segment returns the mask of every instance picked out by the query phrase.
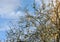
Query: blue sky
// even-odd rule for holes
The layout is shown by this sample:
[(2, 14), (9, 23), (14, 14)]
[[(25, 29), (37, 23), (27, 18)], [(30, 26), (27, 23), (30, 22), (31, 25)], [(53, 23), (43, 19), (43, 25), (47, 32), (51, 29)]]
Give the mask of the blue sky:
[[(23, 10), (20, 10), (23, 9), (26, 7), (30, 8), (29, 9), (29, 12), (33, 12), (32, 8), (32, 4), (34, 0), (0, 0), (0, 39), (5, 39), (6, 35), (5, 37), (5, 31), (9, 30), (9, 26), (7, 25), (9, 25), (9, 21), (14, 21), (18, 20), (19, 16), (24, 16), (24, 14), (25, 14)], [(37, 3), (40, 4), (40, 0), (36, 0)], [(20, 8), (18, 7), (21, 7), (21, 9)]]
[[(0, 39), (4, 39), (5, 37), (5, 31), (9, 30), (9, 26), (7, 25), (9, 25), (9, 21), (13, 21), (14, 19), (14, 21), (18, 19), (19, 15), (23, 14), (21, 13), (23, 12), (17, 10), (19, 8), (17, 7), (20, 7), (20, 0), (0, 0)], [(16, 13), (16, 9), (17, 11)]]
[[(14, 21), (18, 20), (19, 16), (23, 16), (24, 14), (25, 13), (21, 10), (20, 10), (19, 6), (20, 7), (23, 9), (25, 8), (23, 7), (27, 7), (25, 6), (29, 4), (34, 1), (30, 0), (0, 0), (0, 38), (1, 40), (5, 39), (6, 35), (5, 37), (5, 31), (9, 30), (9, 26), (7, 25), (9, 25), (9, 21)], [(31, 7), (30, 5), (29, 7)]]

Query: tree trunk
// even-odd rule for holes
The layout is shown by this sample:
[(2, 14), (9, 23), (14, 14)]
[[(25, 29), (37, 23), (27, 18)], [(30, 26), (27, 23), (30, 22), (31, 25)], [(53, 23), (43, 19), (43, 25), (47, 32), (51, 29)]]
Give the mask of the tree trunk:
[(59, 36), (58, 34), (56, 41), (57, 42), (59, 42)]

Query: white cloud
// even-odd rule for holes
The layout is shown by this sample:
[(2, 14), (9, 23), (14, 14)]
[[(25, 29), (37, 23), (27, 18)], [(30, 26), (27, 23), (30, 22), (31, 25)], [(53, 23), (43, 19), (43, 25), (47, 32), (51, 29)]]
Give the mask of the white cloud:
[[(42, 0), (35, 0), (36, 2), (37, 3), (41, 5)], [(43, 0), (46, 4), (49, 3), (50, 0)]]
[(7, 27), (8, 28), (2, 28), (1, 27), (0, 32), (3, 31), (7, 31), (11, 29)]
[(14, 11), (14, 9), (16, 9), (19, 5), (20, 7), (20, 0), (0, 0), (0, 14), (6, 14), (10, 12)]
[(10, 30), (9, 25), (8, 27), (5, 23), (0, 29), (0, 32), (5, 31), (6, 31)]
[[(23, 12), (19, 11), (15, 12), (15, 9), (19, 7), (20, 5), (20, 0), (0, 0), (0, 18), (6, 19), (17, 19), (19, 16), (22, 16)], [(1, 27), (0, 30), (0, 31), (4, 31), (9, 30), (9, 26), (7, 24), (6, 20), (5, 20), (4, 24), (3, 21), (0, 25), (2, 24), (2, 27), (1, 25), (0, 27)], [(2, 19), (0, 19), (0, 20), (1, 20)], [(8, 24), (9, 24), (9, 23), (8, 22)]]
[(42, 0), (35, 0), (36, 2), (40, 2)]
[(18, 16), (23, 16), (24, 13), (20, 11), (16, 12), (12, 12), (7, 14), (1, 14), (1, 18), (10, 19), (18, 19), (20, 17)]
[(36, 3), (41, 4), (41, 0), (35, 0)]
[(14, 18), (15, 19), (16, 18), (24, 12), (19, 11), (17, 12), (15, 12), (15, 10), (18, 6), (19, 8), (20, 6), (20, 0), (0, 0), (0, 18), (5, 18), (10, 19), (8, 18), (13, 19)]

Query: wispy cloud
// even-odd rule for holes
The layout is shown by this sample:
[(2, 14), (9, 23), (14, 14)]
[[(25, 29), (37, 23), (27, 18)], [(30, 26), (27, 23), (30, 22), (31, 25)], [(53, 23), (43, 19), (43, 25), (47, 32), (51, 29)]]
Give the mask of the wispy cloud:
[(44, 3), (48, 4), (47, 3), (51, 0), (35, 0), (37, 4), (38, 3), (40, 6), (41, 4), (41, 2), (44, 1)]
[[(20, 16), (24, 16), (23, 15), (21, 15), (25, 13), (21, 11), (16, 11), (18, 12), (14, 11), (19, 7), (20, 7), (21, 3), (20, 5), (20, 0), (0, 0), (0, 18), (3, 18), (1, 19), (0, 20), (1, 20), (0, 23), (1, 23), (0, 26), (0, 31), (5, 31), (10, 29), (8, 25), (6, 25), (10, 23), (6, 22), (7, 20), (3, 20), (5, 21), (4, 24), (2, 19), (8, 19), (8, 20), (11, 19), (16, 19)], [(1, 24), (2, 24), (2, 25), (1, 26)]]
[(5, 31), (6, 31), (10, 30), (9, 25), (8, 27), (7, 23), (3, 23), (5, 24), (0, 24), (0, 32)]
[(14, 10), (19, 6), (20, 6), (20, 0), (0, 0), (0, 14), (3, 14), (1, 13), (6, 14), (13, 11)]
[(21, 3), (20, 5), (20, 0), (0, 0), (0, 18), (11, 18), (9, 19), (14, 18), (16, 18), (24, 12), (19, 11), (17, 12), (14, 11), (19, 7), (20, 7)]
[(18, 16), (23, 16), (24, 14), (24, 12), (20, 11), (14, 12), (13, 10), (11, 13), (5, 14), (1, 14), (1, 17), (0, 18), (11, 19), (18, 19), (20, 17)]

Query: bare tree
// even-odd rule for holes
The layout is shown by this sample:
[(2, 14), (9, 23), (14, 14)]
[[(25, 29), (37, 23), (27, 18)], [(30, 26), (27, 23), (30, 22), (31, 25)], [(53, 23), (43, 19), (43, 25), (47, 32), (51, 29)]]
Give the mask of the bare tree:
[[(9, 40), (10, 38), (10, 42), (21, 42), (21, 41), (28, 42), (59, 42), (60, 38), (60, 31), (59, 33), (60, 29), (60, 9), (59, 11), (60, 7), (60, 5), (59, 7), (60, 3), (59, 0), (55, 0), (57, 1), (55, 2), (52, 0), (51, 1), (50, 3), (49, 1), (47, 5), (44, 1), (45, 0), (41, 0), (41, 6), (37, 7), (35, 0), (34, 0), (33, 4), (32, 9), (34, 9), (34, 12), (32, 14), (34, 13), (34, 15), (32, 15), (29, 13), (29, 9), (24, 8), (26, 9), (25, 12), (26, 14), (24, 18), (21, 17), (19, 22), (17, 23), (19, 24), (18, 27), (14, 27), (14, 29), (12, 29), (7, 33), (8, 35)], [(29, 32), (30, 27), (35, 27), (36, 29), (37, 30), (32, 33)], [(24, 29), (28, 29), (26, 30), (27, 32), (27, 34), (24, 34)], [(22, 40), (23, 39), (19, 37), (24, 36), (24, 39)], [(15, 29), (15, 33), (14, 31)], [(11, 27), (10, 26), (10, 28), (11, 28)], [(17, 30), (17, 28), (18, 28), (18, 29)], [(15, 41), (15, 40), (16, 40), (17, 41)]]

